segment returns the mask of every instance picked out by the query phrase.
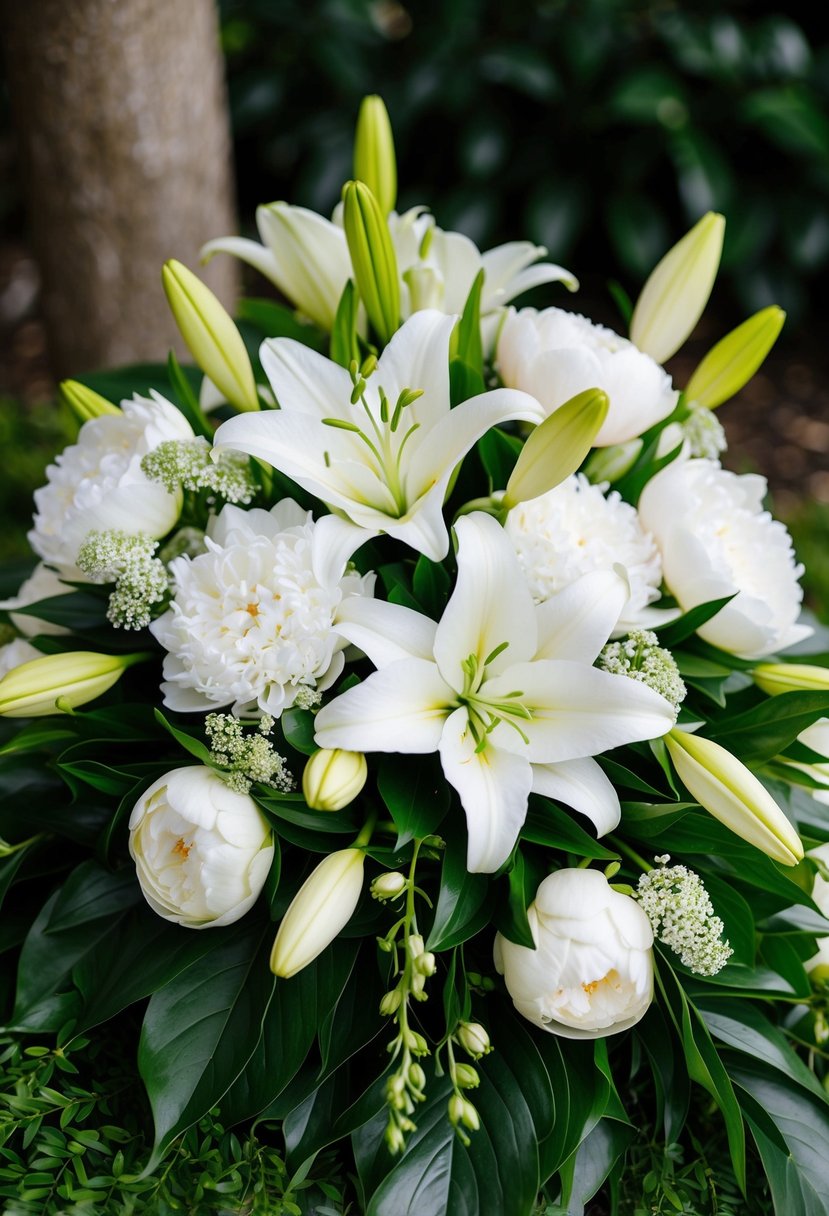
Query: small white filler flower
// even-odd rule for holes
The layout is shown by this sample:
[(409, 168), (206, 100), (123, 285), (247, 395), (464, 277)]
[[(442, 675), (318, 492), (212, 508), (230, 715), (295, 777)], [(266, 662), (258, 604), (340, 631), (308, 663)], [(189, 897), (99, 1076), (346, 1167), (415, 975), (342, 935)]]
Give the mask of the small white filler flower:
[(164, 705), (179, 712), (203, 711), (231, 705), (235, 714), (246, 717), (261, 712), (277, 717), (295, 702), (303, 690), (327, 689), (343, 670), (345, 641), (332, 627), (338, 609), (346, 597), (371, 595), (374, 577), (332, 566), (326, 544), (326, 533), (293, 500), (285, 499), (269, 511), (226, 506), (211, 524), (205, 542), (208, 551), (194, 558), (178, 557), (170, 565), (175, 591), (168, 611), (151, 624), (151, 631), (168, 653), (164, 663)]
[(546, 1031), (568, 1038), (595, 1038), (621, 1032), (641, 1020), (653, 998), (653, 934), (649, 920), (635, 900), (612, 889), (605, 875), (595, 869), (561, 869), (542, 880), (527, 914), (536, 949), (516, 945), (498, 933), (495, 942), (495, 964), (519, 1013)]

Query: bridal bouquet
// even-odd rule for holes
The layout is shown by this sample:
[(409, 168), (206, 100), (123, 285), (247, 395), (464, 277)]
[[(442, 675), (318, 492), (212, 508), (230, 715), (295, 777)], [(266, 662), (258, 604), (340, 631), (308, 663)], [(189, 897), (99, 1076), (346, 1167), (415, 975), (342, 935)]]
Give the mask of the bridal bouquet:
[(138, 368), (120, 404), (106, 398), (106, 377), (61, 386), (82, 425), (35, 495), (32, 576), (6, 591), (0, 668), (3, 949), (20, 953), (6, 1024), (15, 1034), (95, 1035), (131, 1004), (144, 1009), (137, 1057), (156, 1125), (151, 1169), (185, 1130), (217, 1106), (226, 1125), (257, 1119), (277, 1128), (296, 1171), (334, 1144), (370, 1216), (529, 1216), (542, 1195), (547, 1211), (578, 1212), (607, 1181), (612, 1199), (640, 1129), (676, 1150), (702, 1108), (721, 1125), (738, 1185), (753, 1181), (785, 1216), (829, 1212), (825, 1172), (829, 1151), (829, 919), (829, 659), (801, 622), (800, 574), (786, 529), (764, 509), (765, 479), (724, 469), (718, 407), (747, 383), (774, 343), (784, 316), (768, 307), (717, 342), (682, 388), (662, 368), (700, 319), (717, 271), (725, 222), (709, 213), (658, 264), (633, 307), (618, 294), (628, 338), (557, 305), (540, 310), (511, 303), (532, 287), (578, 283), (527, 241), (481, 253), (467, 237), (440, 229), (425, 206), (397, 214), (394, 148), (383, 102), (366, 98), (358, 121), (354, 174), (331, 221), (280, 201), (258, 210), (261, 240), (213, 240), (203, 255), (236, 254), (268, 277), (287, 302), (243, 300), (240, 330), (195, 274), (173, 261), (162, 272), (169, 305), (197, 367)]

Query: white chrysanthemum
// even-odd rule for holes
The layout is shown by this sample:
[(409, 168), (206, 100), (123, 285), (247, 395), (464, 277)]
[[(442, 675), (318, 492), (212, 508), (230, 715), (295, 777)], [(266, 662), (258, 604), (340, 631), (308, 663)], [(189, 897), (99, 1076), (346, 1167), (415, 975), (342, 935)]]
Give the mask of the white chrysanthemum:
[(808, 627), (797, 625), (803, 594), (798, 581), (804, 568), (796, 563), (789, 532), (762, 507), (767, 481), (756, 474), (738, 475), (723, 469), (714, 461), (701, 459), (673, 461), (647, 484), (638, 502), (641, 521), (654, 536), (661, 551), (665, 583), (685, 611), (705, 602), (731, 595), (736, 597), (696, 631), (711, 644), (742, 657), (757, 658), (788, 647), (810, 634)]
[(678, 396), (667, 373), (651, 358), (626, 339), (580, 315), (555, 308), (543, 310), (509, 308), (498, 339), (496, 365), (504, 385), (524, 390), (539, 400), (548, 415), (582, 391), (596, 387), (606, 391), (610, 402), (608, 414), (593, 443), (600, 447), (623, 443), (636, 437), (672, 413)]
[(619, 564), (625, 567), (630, 587), (629, 597), (614, 631), (623, 633), (661, 618), (660, 612), (647, 607), (659, 598), (662, 575), (661, 559), (655, 541), (642, 527), (635, 508), (624, 502), (616, 490), (605, 496), (599, 486), (592, 485), (582, 474), (576, 474), (538, 498), (518, 505), (509, 512), (505, 526), (536, 603), (542, 603), (584, 575), (597, 570), (609, 571)]
[(23, 664), (42, 657), (42, 653), (24, 639), (14, 639), (0, 647), (0, 679), (10, 672)]
[(332, 627), (337, 609), (346, 596), (372, 594), (374, 576), (351, 572), (330, 574), (324, 529), (294, 502), (286, 498), (270, 511), (226, 506), (212, 524), (206, 538), (207, 552), (194, 558), (178, 557), (169, 566), (176, 590), (169, 610), (151, 625), (151, 631), (169, 653), (164, 662), (164, 705), (179, 711), (202, 711), (229, 705), (238, 715), (264, 712), (276, 717), (296, 702), (301, 689), (325, 689), (341, 674), (345, 641)]
[(40, 562), (28, 578), (23, 582), (15, 596), (0, 603), (0, 608), (9, 610), (11, 621), (18, 631), (28, 637), (48, 635), (66, 635), (69, 631), (64, 627), (31, 615), (12, 611), (17, 608), (27, 607), (48, 599), (72, 593), (72, 588), (64, 583), (55, 572)]
[(193, 431), (180, 411), (154, 391), (149, 398), (136, 397), (122, 403), (122, 412), (92, 419), (82, 426), (77, 443), (66, 448), (47, 469), (47, 484), (35, 493), (36, 512), (29, 540), (36, 553), (63, 574), (83, 581), (75, 564), (79, 548), (90, 531), (114, 529), (131, 534), (141, 532), (155, 538), (163, 536), (176, 524), (181, 504), (181, 492), (169, 493), (163, 486), (149, 480), (141, 470), (141, 458), (166, 439), (193, 439)]

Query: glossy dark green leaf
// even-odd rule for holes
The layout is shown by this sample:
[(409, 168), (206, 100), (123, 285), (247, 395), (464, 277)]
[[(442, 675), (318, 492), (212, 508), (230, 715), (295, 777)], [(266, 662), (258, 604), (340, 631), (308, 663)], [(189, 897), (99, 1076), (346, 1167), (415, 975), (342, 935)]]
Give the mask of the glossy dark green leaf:
[(413, 590), (425, 613), (437, 620), (441, 617), (451, 590), (451, 583), (448, 573), (442, 564), (431, 561), (421, 554), (416, 563), (413, 576)]
[(310, 711), (294, 708), (290, 708), (283, 713), (280, 719), (280, 725), (286, 741), (292, 747), (303, 754), (310, 755), (318, 749), (314, 741), (314, 716)]
[(156, 708), (154, 712), (156, 720), (180, 745), (184, 750), (204, 764), (208, 765), (212, 763), (212, 754), (204, 742), (175, 726)]
[(725, 1046), (744, 1053), (754, 1059), (762, 1061), (821, 1099), (826, 1101), (826, 1094), (815, 1075), (802, 1061), (784, 1034), (761, 1009), (750, 1002), (698, 997), (695, 1002), (711, 1035)]
[(520, 849), (516, 849), (512, 867), (499, 881), (498, 885), (501, 890), (501, 903), (495, 918), (495, 926), (508, 940), (529, 949), (535, 949), (535, 943), (527, 916), (527, 907), (534, 897), (537, 882), (534, 885)]
[(797, 995), (808, 999), (811, 994), (811, 984), (803, 964), (812, 952), (810, 945), (806, 942), (806, 948), (799, 951), (790, 937), (769, 935), (762, 939), (761, 952), (764, 961), (788, 983)]
[(681, 1054), (676, 1028), (671, 1028), (659, 1005), (653, 1003), (636, 1030), (642, 1049), (648, 1057), (654, 1084), (654, 1094), (656, 1101), (656, 1125), (661, 1124), (666, 1145), (677, 1142), (685, 1123), (690, 1103), (690, 1084)]
[(480, 930), (489, 920), (489, 908), (485, 906), (489, 890), (489, 878), (484, 874), (468, 872), (466, 866), (466, 832), (454, 831), (448, 839), (442, 867), (439, 893), (432, 926), (426, 948), (436, 951), (448, 949), (466, 940)]
[(734, 598), (734, 593), (698, 605), (691, 609), (676, 620), (665, 625), (656, 627), (661, 645), (667, 648), (672, 649), (695, 633), (698, 628), (709, 621), (728, 603)]
[(194, 434), (200, 435), (212, 441), (213, 432), (201, 408), (197, 393), (190, 380), (184, 373), (173, 351), (168, 356), (167, 370), (170, 384), (173, 390), (173, 396), (177, 405), (193, 430)]
[(399, 833), (395, 848), (399, 848), (414, 838), (423, 838), (435, 832), (443, 820), (450, 806), (450, 790), (436, 757), (393, 754), (381, 757), (378, 775), (378, 789)]
[(294, 311), (270, 299), (258, 298), (243, 298), (238, 301), (237, 308), (238, 316), (256, 327), (265, 338), (284, 337), (293, 339), (322, 353), (325, 349), (327, 336), (315, 326), (309, 322), (301, 320)]
[(521, 440), (494, 426), (482, 438), (477, 445), (477, 450), (488, 478), (490, 490), (504, 489), (515, 466), (518, 457), (523, 448)]
[(725, 747), (749, 766), (760, 764), (783, 751), (802, 731), (822, 717), (829, 715), (829, 692), (807, 692), (795, 691), (768, 698), (747, 712), (712, 722), (706, 732), (708, 737)]
[(15, 609), (16, 613), (35, 616), (39, 619), (59, 625), (71, 632), (107, 631), (112, 629), (106, 619), (107, 600), (93, 594), (80, 591), (74, 591), (63, 595), (54, 596), (36, 603)]
[(174, 1138), (200, 1118), (221, 1099), (242, 1072), (261, 1040), (263, 1023), (276, 982), (267, 965), (272, 928), (249, 916), (216, 941), (214, 950), (196, 960), (155, 991), (146, 1010), (139, 1047), (139, 1069), (148, 1092), (155, 1125), (155, 1142), (148, 1170), (154, 1168)]
[[(117, 404), (126, 398), (131, 398), (135, 393), (146, 397), (153, 388), (166, 395), (170, 394), (167, 363), (151, 363), (134, 364), (92, 373), (84, 373), (76, 377), (83, 384), (87, 385), (111, 402)], [(179, 369), (187, 379), (193, 392), (198, 392), (203, 376), (202, 372), (195, 366), (188, 365)]]
[(527, 817), (520, 833), (522, 839), (571, 852), (578, 856), (606, 860), (615, 860), (619, 855), (601, 844), (578, 823), (574, 812), (562, 808), (547, 798), (531, 794)]

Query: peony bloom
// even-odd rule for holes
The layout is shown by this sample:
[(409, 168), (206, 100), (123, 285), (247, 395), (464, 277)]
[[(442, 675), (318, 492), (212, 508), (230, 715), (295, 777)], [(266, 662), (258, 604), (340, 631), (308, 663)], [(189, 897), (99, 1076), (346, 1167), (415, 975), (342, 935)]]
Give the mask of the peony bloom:
[(318, 746), (369, 752), (439, 753), (445, 777), (458, 792), (468, 820), (468, 870), (494, 872), (509, 856), (525, 819), (529, 792), (534, 791), (559, 799), (590, 817), (600, 833), (611, 830), (619, 821), (618, 795), (592, 756), (620, 744), (661, 736), (674, 725), (674, 707), (645, 685), (597, 670), (592, 664), (618, 617), (625, 593), (624, 581), (611, 572), (590, 574), (542, 606), (535, 606), (504, 530), (488, 515), (473, 513), (458, 520), (458, 579), (440, 624), (405, 607), (385, 602), (353, 599), (342, 605), (336, 622), (340, 633), (366, 653), (379, 670), (323, 707), (315, 719)]
[(329, 558), (325, 529), (289, 498), (267, 511), (226, 506), (211, 523), (206, 540), (207, 552), (195, 557), (180, 556), (169, 565), (176, 592), (168, 610), (151, 625), (151, 631), (168, 653), (164, 663), (164, 705), (179, 712), (202, 711), (232, 704), (235, 714), (266, 713), (276, 717), (302, 697), (328, 687), (342, 672), (345, 641), (331, 628), (337, 611), (345, 597), (371, 595), (374, 576), (334, 568)]
[(35, 493), (36, 512), (29, 540), (35, 552), (61, 575), (82, 582), (84, 578), (75, 565), (79, 547), (91, 530), (116, 530), (131, 534), (143, 533), (156, 539), (165, 535), (177, 522), (181, 505), (181, 492), (171, 493), (158, 483), (149, 480), (141, 469), (141, 458), (165, 440), (193, 440), (193, 431), (179, 410), (153, 390), (150, 398), (138, 397), (123, 402), (120, 413), (93, 418), (80, 429), (77, 443), (66, 448), (47, 469), (47, 484)]
[(790, 536), (782, 523), (775, 521), (762, 505), (767, 483), (764, 478), (751, 474), (739, 475), (725, 470), (709, 459), (675, 460), (650, 480), (639, 499), (639, 515), (644, 526), (653, 534), (661, 551), (665, 583), (685, 612), (702, 603), (735, 594), (735, 598), (696, 631), (705, 641), (743, 658), (758, 658), (792, 645), (811, 633), (811, 629), (797, 624), (803, 593), (798, 581), (804, 567), (796, 564)]
[(272, 465), (330, 506), (335, 513), (322, 522), (343, 563), (364, 542), (384, 532), (438, 562), (446, 556), (450, 542), (442, 508), (451, 473), (476, 441), (493, 426), (513, 418), (539, 423), (543, 415), (538, 403), (526, 394), (504, 389), (483, 393), (450, 409), (449, 342), (456, 319), (431, 310), (418, 313), (396, 332), (368, 379), (361, 378), (355, 387), (346, 369), (290, 339), (266, 340), (261, 349), (262, 362), (281, 408), (264, 414), (237, 416), (218, 429), (213, 450), (240, 450)]
[[(829, 882), (816, 872), (812, 892), (812, 899), (825, 917), (829, 918)], [(825, 968), (829, 975), (829, 935), (816, 939), (817, 952), (803, 964), (809, 972), (817, 967)], [(825, 843), (808, 852), (807, 856), (815, 858), (829, 866), (829, 843)]]
[(641, 1020), (653, 998), (653, 933), (648, 917), (635, 900), (614, 890), (600, 871), (588, 869), (562, 869), (543, 879), (527, 912), (536, 950), (517, 945), (498, 934), (495, 941), (495, 964), (519, 1013), (542, 1029), (569, 1038), (595, 1038), (621, 1032)]
[(267, 879), (274, 853), (271, 830), (250, 795), (231, 789), (218, 773), (204, 765), (175, 769), (154, 782), (137, 801), (129, 819), (129, 847), (142, 891), (151, 908), (164, 919), (191, 928), (220, 927), (240, 919), (253, 905)]
[(599, 387), (608, 395), (611, 407), (594, 443), (600, 447), (623, 443), (638, 436), (673, 412), (678, 397), (667, 374), (653, 359), (636, 348), (630, 341), (582, 316), (556, 308), (539, 311), (529, 308), (519, 310), (509, 309), (498, 338), (496, 364), (504, 385), (522, 390), (538, 398), (548, 415), (584, 389)]
[(513, 508), (508, 515), (504, 529), (513, 546), (535, 602), (541, 604), (586, 574), (595, 571), (612, 571), (617, 564), (623, 566), (629, 583), (629, 593), (613, 632), (624, 632), (650, 625), (664, 618), (664, 612), (648, 608), (661, 595), (662, 561), (653, 538), (643, 528), (636, 511), (614, 491), (605, 496), (600, 487), (593, 485), (580, 473), (569, 478), (542, 496)]

